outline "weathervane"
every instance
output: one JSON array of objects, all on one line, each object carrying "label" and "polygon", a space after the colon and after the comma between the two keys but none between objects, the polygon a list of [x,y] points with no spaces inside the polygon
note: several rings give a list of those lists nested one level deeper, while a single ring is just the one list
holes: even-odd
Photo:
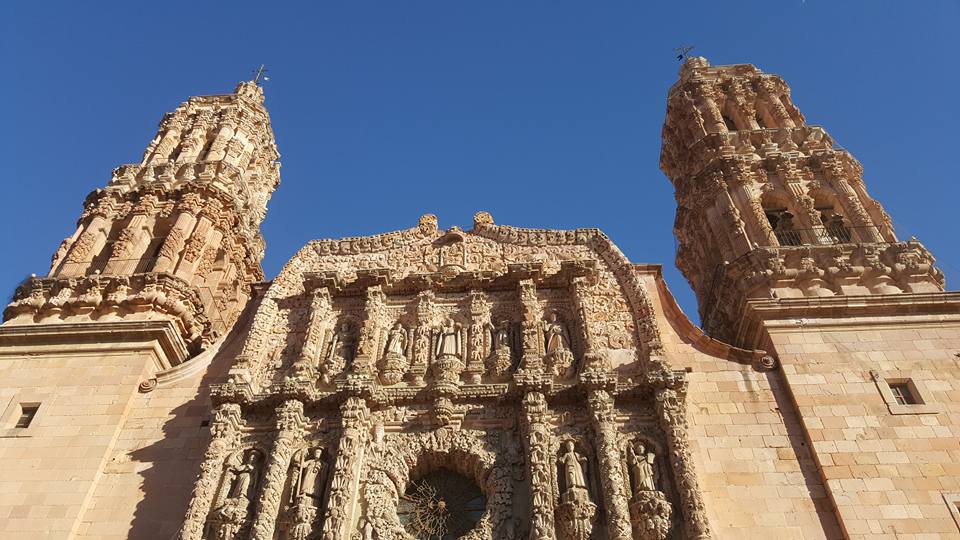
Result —
[{"label": "weathervane", "polygon": [[258,69],[254,70],[255,76],[253,83],[258,84],[262,79],[264,82],[269,81],[269,77],[265,75],[269,70],[265,69],[265,65],[261,64]]},{"label": "weathervane", "polygon": [[680,47],[674,48],[673,51],[678,53],[676,57],[677,60],[682,62],[686,58],[688,54],[695,46],[685,45]]}]

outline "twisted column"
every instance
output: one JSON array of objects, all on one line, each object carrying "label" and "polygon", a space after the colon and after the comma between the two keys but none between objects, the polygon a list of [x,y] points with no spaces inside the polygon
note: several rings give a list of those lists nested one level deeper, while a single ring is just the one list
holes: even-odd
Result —
[{"label": "twisted column", "polygon": [[623,460],[617,441],[617,433],[614,416],[613,399],[606,390],[589,390],[588,401],[594,432],[596,436],[597,453],[599,462],[601,483],[604,501],[606,507],[608,536],[613,540],[629,540],[632,536],[627,494],[622,464]]},{"label": "twisted column", "polygon": [[366,402],[363,398],[354,396],[348,398],[341,406],[341,436],[333,469],[322,535],[322,540],[339,540],[350,537],[350,527],[353,522],[354,498],[358,488],[361,464],[369,430],[368,420],[369,412]]},{"label": "twisted column", "polygon": [[679,494],[688,538],[692,540],[710,539],[710,531],[705,508],[692,465],[693,461],[690,453],[684,404],[675,390],[668,388],[657,389],[655,406],[661,429],[666,435],[670,461]]},{"label": "twisted column", "polygon": [[554,521],[554,501],[552,483],[553,462],[550,447],[551,435],[547,420],[547,403],[544,394],[533,391],[526,394],[523,400],[524,417],[523,426],[530,482],[531,502],[531,540],[553,540],[555,528]]},{"label": "twisted column", "polygon": [[230,452],[236,449],[239,437],[239,429],[242,424],[239,405],[234,403],[223,403],[214,410],[210,429],[212,438],[208,446],[201,464],[201,471],[195,484],[183,524],[178,535],[179,540],[201,540],[204,525],[215,496],[224,461]]},{"label": "twisted column", "polygon": [[273,445],[263,477],[262,488],[257,506],[257,513],[252,525],[250,539],[255,540],[273,540],[276,523],[280,508],[281,496],[286,482],[291,459],[298,443],[302,438],[306,420],[303,414],[303,403],[297,400],[286,400],[276,409],[276,433]]}]

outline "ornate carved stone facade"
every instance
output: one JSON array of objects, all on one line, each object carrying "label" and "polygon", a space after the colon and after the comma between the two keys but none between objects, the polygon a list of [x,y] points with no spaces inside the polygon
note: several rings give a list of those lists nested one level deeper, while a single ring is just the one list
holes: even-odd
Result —
[{"label": "ornate carved stone facade", "polygon": [[[884,414],[960,412],[951,397],[960,390],[960,368],[943,365],[951,347],[960,347],[960,298],[947,292],[929,253],[916,241],[899,242],[883,209],[865,193],[860,165],[819,128],[805,125],[783,81],[749,66],[710,67],[704,59],[689,59],[669,95],[661,165],[677,187],[678,263],[698,294],[706,335],[678,309],[656,266],[634,264],[598,229],[559,231],[499,226],[488,212],[477,212],[471,229],[439,229],[435,215],[423,215],[411,229],[373,236],[309,242],[270,283],[259,283],[263,243],[257,230],[278,177],[277,154],[260,87],[243,82],[233,94],[193,98],[165,118],[139,165],[120,166],[108,187],[88,197],[78,230],[57,250],[49,276],[25,282],[8,307],[0,335],[0,398],[9,400],[0,428],[0,527],[5,537],[108,538],[180,538],[184,540],[426,540],[430,539],[581,540],[748,538],[824,538],[906,532],[949,533],[950,506],[933,504],[960,480],[952,415],[890,421]],[[6,503],[49,460],[72,477],[70,485],[41,476],[38,502]],[[865,395],[876,389],[929,399],[922,410]],[[926,344],[912,348],[894,337],[908,324]],[[851,338],[869,326],[872,345],[827,347]],[[29,503],[50,523],[18,516]]]}]

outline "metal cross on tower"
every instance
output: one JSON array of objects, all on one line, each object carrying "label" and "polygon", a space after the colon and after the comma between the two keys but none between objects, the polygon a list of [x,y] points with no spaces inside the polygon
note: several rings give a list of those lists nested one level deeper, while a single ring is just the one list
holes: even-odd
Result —
[{"label": "metal cross on tower", "polygon": [[695,46],[685,45],[680,47],[674,48],[673,51],[678,53],[676,57],[678,61],[682,61],[686,58],[688,54]]},{"label": "metal cross on tower", "polygon": [[261,64],[258,69],[255,70],[255,77],[253,82],[257,84],[261,81],[261,78],[264,82],[269,81],[269,77],[265,75],[269,70],[265,69],[265,65]]}]

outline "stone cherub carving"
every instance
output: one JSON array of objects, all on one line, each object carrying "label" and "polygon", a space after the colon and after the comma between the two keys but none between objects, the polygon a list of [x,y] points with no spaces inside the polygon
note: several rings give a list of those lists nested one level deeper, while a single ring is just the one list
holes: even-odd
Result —
[{"label": "stone cherub carving", "polygon": [[331,335],[324,359],[320,367],[321,376],[324,383],[329,384],[333,378],[345,370],[353,361],[356,352],[358,341],[357,333],[353,325],[347,320],[343,320],[337,326]]},{"label": "stone cherub carving", "polygon": [[218,540],[232,540],[236,537],[246,521],[251,503],[251,489],[256,483],[256,468],[259,455],[257,451],[252,449],[247,451],[240,463],[230,466],[227,471],[229,478],[225,484],[228,488],[224,502],[213,511],[213,519],[214,537]]},{"label": "stone cherub carving", "polygon": [[290,535],[291,540],[306,540],[312,532],[314,522],[321,498],[328,467],[323,457],[323,451],[320,447],[309,450],[302,450],[295,456],[291,470],[290,504],[293,514],[292,518],[293,524]]},{"label": "stone cherub carving", "polygon": [[574,441],[569,440],[564,443],[564,449],[558,460],[560,477],[562,481],[560,503],[557,509],[558,524],[565,537],[575,540],[586,540],[591,537],[596,511],[596,506],[590,499],[585,470],[587,459],[576,451]]},{"label": "stone cherub carving", "polygon": [[551,312],[542,323],[542,330],[544,335],[545,351],[545,363],[554,375],[560,375],[566,378],[573,376],[573,354],[570,347],[570,334],[565,325],[556,312]]},{"label": "stone cherub carving", "polygon": [[398,320],[388,332],[383,361],[383,368],[381,372],[381,379],[384,384],[395,384],[399,382],[407,371],[409,364],[407,357],[407,351],[409,340],[408,332]]}]

